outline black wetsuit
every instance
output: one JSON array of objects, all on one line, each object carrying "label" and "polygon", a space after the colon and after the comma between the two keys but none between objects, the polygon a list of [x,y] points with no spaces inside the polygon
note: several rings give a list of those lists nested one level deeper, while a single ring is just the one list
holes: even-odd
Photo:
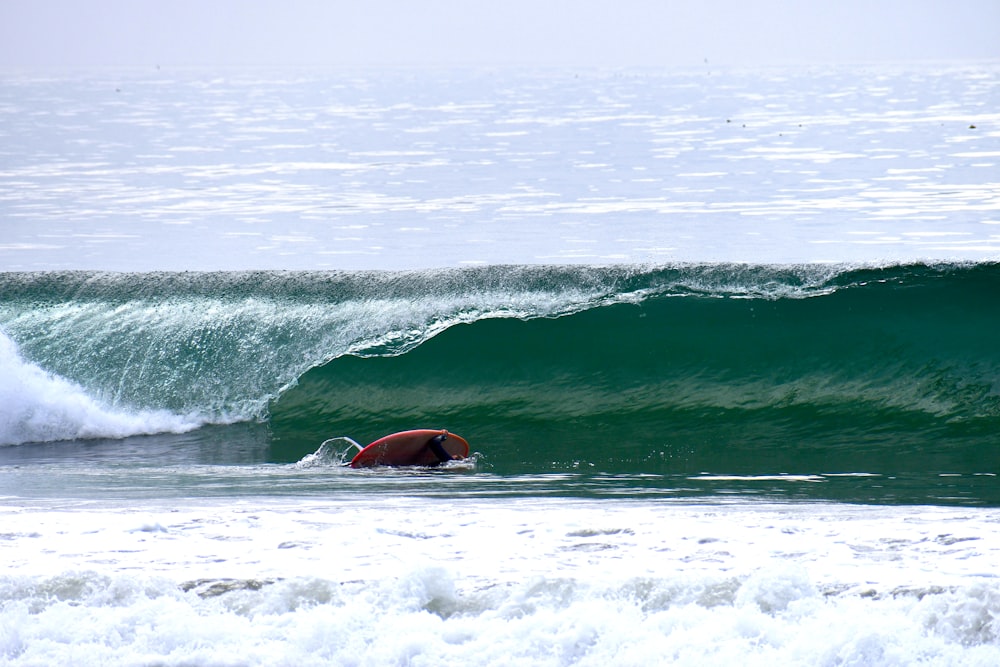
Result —
[{"label": "black wetsuit", "polygon": [[439,464],[453,460],[453,457],[443,448],[443,443],[447,438],[447,434],[441,434],[429,440],[427,445],[436,456]]}]

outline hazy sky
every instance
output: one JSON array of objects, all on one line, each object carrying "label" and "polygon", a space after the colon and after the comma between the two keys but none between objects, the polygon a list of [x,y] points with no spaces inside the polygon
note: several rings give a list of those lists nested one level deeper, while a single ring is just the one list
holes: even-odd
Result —
[{"label": "hazy sky", "polygon": [[151,65],[236,64],[405,65],[690,65],[704,63],[727,65],[802,62],[862,62],[891,60],[1000,59],[1000,0],[489,0],[63,0],[0,0],[0,65]]}]

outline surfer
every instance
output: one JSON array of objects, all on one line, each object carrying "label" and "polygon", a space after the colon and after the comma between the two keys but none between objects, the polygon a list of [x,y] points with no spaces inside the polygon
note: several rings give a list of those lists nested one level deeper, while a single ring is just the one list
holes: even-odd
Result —
[{"label": "surfer", "polygon": [[427,445],[437,458],[439,463],[444,463],[455,459],[454,457],[445,450],[442,443],[447,439],[448,433],[444,432],[428,440]]}]

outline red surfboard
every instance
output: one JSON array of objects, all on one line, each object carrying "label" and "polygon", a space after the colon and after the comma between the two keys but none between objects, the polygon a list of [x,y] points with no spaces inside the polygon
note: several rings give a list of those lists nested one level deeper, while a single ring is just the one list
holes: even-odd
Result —
[{"label": "red surfboard", "polygon": [[354,468],[381,466],[431,466],[449,460],[466,458],[469,454],[469,446],[466,440],[445,430],[419,429],[391,434],[377,440],[366,446],[352,459],[350,466]]}]

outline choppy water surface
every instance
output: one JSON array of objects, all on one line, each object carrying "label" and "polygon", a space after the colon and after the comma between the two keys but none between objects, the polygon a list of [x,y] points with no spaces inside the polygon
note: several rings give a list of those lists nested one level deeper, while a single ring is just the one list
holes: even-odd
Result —
[{"label": "choppy water surface", "polygon": [[995,258],[1000,250],[997,212],[1000,92],[995,64],[960,67],[807,69],[736,72],[588,71],[317,74],[180,72],[130,73],[43,78],[8,73],[0,90],[0,212],[7,227],[0,241],[0,259],[8,270],[68,268],[139,270],[278,268],[318,269],[421,268],[476,263],[626,263],[675,260],[776,262]]}]

